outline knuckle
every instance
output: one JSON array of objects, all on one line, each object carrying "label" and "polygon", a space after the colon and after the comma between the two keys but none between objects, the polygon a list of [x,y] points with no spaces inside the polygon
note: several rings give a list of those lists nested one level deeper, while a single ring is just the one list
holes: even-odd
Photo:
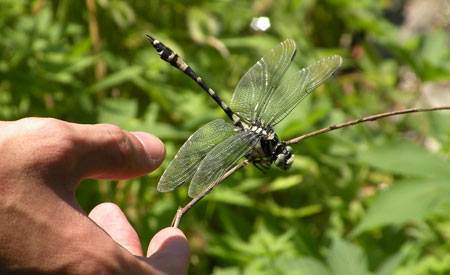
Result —
[{"label": "knuckle", "polygon": [[117,137],[119,138],[124,134],[122,129],[119,127],[113,124],[109,124],[105,123],[106,124],[100,124],[97,126],[101,127],[102,131],[106,132],[106,133],[112,137]]},{"label": "knuckle", "polygon": [[127,137],[125,133],[122,129],[115,125],[109,124],[100,124],[100,126],[105,133],[106,135],[107,143],[118,144],[126,143]]},{"label": "knuckle", "polygon": [[[29,144],[29,150],[40,152],[36,158],[40,160],[45,160],[50,165],[69,160],[69,157],[76,147],[76,136],[70,124],[63,121],[51,118],[25,118],[18,122],[24,125],[25,132],[23,138],[30,140]],[[41,157],[45,155],[45,159]]]},{"label": "knuckle", "polygon": [[22,129],[24,129],[29,134],[47,135],[62,134],[66,134],[67,130],[69,130],[69,127],[67,123],[53,118],[37,118],[31,117],[29,118],[24,118],[18,121]]},{"label": "knuckle", "polygon": [[114,161],[119,162],[123,162],[128,159],[130,154],[133,150],[133,147],[129,139],[127,134],[119,127],[115,125],[109,124],[100,124],[100,126],[106,134],[106,143],[116,149],[111,151],[112,155]]}]

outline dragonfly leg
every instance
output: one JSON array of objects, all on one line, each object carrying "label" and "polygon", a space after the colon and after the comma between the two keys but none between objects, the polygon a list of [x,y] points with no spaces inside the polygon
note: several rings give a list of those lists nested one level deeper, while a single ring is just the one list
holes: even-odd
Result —
[{"label": "dragonfly leg", "polygon": [[254,166],[255,167],[264,174],[266,174],[266,170],[268,169],[265,169],[265,167],[261,165],[262,164],[256,162],[252,162],[252,163]]}]

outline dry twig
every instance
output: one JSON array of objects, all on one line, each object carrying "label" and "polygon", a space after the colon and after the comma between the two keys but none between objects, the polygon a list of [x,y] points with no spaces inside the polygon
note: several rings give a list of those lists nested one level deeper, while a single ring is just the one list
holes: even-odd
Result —
[{"label": "dry twig", "polygon": [[[86,4],[88,12],[89,28],[89,34],[92,44],[94,53],[97,55],[101,52],[101,40],[98,21],[97,22],[96,4],[94,0],[86,0]],[[95,70],[95,77],[97,81],[103,79],[106,74],[106,64],[103,59],[99,59],[96,65]]]}]

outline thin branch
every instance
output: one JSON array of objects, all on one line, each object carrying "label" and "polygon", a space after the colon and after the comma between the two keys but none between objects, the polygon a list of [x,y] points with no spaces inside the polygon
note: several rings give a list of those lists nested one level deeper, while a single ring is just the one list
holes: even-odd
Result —
[{"label": "thin branch", "polygon": [[[361,123],[378,120],[382,118],[404,114],[420,112],[427,112],[445,110],[450,110],[450,106],[440,106],[442,107],[426,108],[414,108],[395,111],[377,114],[369,116],[339,124],[332,125],[315,131],[310,132],[290,140],[286,141],[286,144],[295,144],[305,139],[335,130],[355,125]],[[179,208],[172,222],[172,227],[178,228],[180,222],[183,215],[187,213],[194,205],[202,199],[224,180],[235,172],[249,164],[249,160],[245,160],[227,171],[224,176],[215,182],[211,184],[199,195],[184,206]]]},{"label": "thin branch", "polygon": [[343,123],[339,124],[332,125],[321,129],[310,132],[290,140],[286,141],[286,144],[295,144],[305,139],[335,130],[343,128],[370,121],[374,121],[382,118],[399,115],[404,114],[420,112],[426,112],[444,110],[450,110],[450,106],[441,106],[443,107],[425,108],[414,108],[395,111],[377,114],[361,118]]},{"label": "thin branch", "polygon": [[172,222],[172,227],[178,228],[181,219],[184,214],[188,211],[199,201],[215,188],[218,185],[224,180],[234,173],[235,172],[249,164],[249,160],[244,160],[229,170],[218,180],[209,185],[207,189],[206,189],[200,194],[183,207],[178,209],[176,214]]},{"label": "thin branch", "polygon": [[[88,12],[89,29],[89,33],[90,39],[92,43],[93,48],[93,52],[97,55],[101,52],[101,40],[98,21],[97,22],[96,5],[95,0],[86,0],[86,4]],[[103,59],[99,58],[95,68],[95,77],[97,81],[103,79],[106,73],[106,64]]]}]

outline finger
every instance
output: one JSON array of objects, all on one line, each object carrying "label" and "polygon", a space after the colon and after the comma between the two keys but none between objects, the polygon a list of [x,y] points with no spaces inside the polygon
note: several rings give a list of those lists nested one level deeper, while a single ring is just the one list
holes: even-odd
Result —
[{"label": "finger", "polygon": [[157,168],[164,158],[164,146],[160,140],[152,135],[141,132],[130,133],[116,126],[107,124],[86,125],[71,123],[49,118],[29,118],[19,120],[2,129],[2,136],[6,147],[19,152],[15,160],[17,167],[33,167],[39,173],[53,178],[58,177],[67,182],[67,178],[76,183],[80,178],[123,179],[142,175]]},{"label": "finger", "polygon": [[89,213],[89,217],[109,235],[113,240],[126,249],[132,254],[138,256],[143,256],[143,252],[140,243],[139,238],[136,232],[130,224],[124,214],[118,206],[112,203],[103,203],[98,205]]},{"label": "finger", "polygon": [[151,265],[167,274],[186,274],[189,261],[189,257],[190,253],[188,243],[186,238],[182,231],[176,228],[170,227],[161,230],[151,240],[148,248],[147,255]]},{"label": "finger", "polygon": [[77,133],[83,137],[80,139],[84,149],[84,154],[80,157],[81,169],[79,170],[82,178],[113,179],[122,179],[140,176],[153,170],[159,166],[164,158],[165,152],[163,143],[156,136],[141,132],[127,132],[113,125],[104,124],[92,125],[79,125],[77,124],[75,128]]}]

